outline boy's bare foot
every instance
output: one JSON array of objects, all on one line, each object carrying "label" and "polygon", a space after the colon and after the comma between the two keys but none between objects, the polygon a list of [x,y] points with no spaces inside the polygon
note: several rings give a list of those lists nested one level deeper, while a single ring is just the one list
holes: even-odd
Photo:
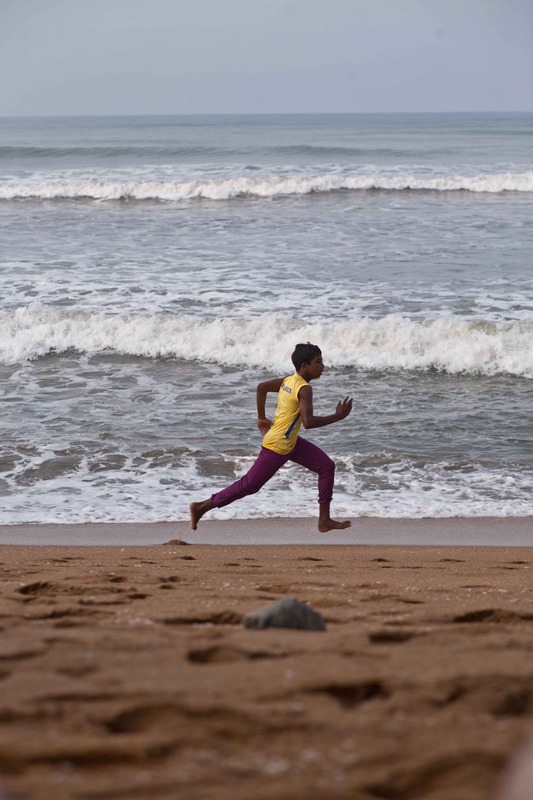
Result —
[{"label": "boy's bare foot", "polygon": [[340,521],[334,520],[330,518],[329,520],[319,521],[318,528],[319,531],[324,533],[333,530],[341,529],[345,529],[351,527],[351,520]]},{"label": "boy's bare foot", "polygon": [[190,513],[190,525],[193,530],[197,530],[197,525],[199,521],[207,511],[211,510],[213,507],[210,500],[198,502],[192,502],[189,507]]},{"label": "boy's bare foot", "polygon": [[334,530],[345,529],[351,526],[351,520],[338,521],[331,518],[330,513],[330,503],[329,503],[320,504],[319,509],[318,528],[319,532],[325,533]]}]

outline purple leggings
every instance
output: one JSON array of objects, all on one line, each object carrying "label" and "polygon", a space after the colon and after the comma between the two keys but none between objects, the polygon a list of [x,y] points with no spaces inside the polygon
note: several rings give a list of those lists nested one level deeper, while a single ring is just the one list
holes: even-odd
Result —
[{"label": "purple leggings", "polygon": [[223,490],[212,495],[211,500],[214,507],[220,508],[244,497],[258,492],[267,481],[289,460],[305,467],[318,474],[318,502],[325,505],[331,501],[334,483],[335,463],[325,452],[307,440],[298,437],[295,447],[289,454],[281,455],[269,449],[262,447],[257,459],[250,469],[242,478]]}]

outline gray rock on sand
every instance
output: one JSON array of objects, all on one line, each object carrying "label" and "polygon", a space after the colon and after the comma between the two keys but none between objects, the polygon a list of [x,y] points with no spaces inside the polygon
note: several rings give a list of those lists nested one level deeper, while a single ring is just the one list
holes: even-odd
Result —
[{"label": "gray rock on sand", "polygon": [[326,631],[326,626],[322,615],[310,606],[301,602],[295,597],[287,597],[247,614],[243,618],[243,625],[247,628],[263,629],[270,627]]}]

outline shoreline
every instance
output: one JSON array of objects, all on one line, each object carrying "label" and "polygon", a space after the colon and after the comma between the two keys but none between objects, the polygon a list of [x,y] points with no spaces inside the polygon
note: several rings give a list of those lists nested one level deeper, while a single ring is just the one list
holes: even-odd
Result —
[{"label": "shoreline", "polygon": [[256,519],[202,520],[197,531],[192,531],[188,522],[122,523],[37,523],[0,525],[0,545],[52,546],[151,546],[178,540],[188,544],[236,546],[300,545],[437,546],[455,547],[468,546],[509,547],[533,547],[533,517],[462,517],[440,518],[352,518],[352,526],[348,529],[322,534],[316,530],[316,518],[291,519],[283,517]]}]

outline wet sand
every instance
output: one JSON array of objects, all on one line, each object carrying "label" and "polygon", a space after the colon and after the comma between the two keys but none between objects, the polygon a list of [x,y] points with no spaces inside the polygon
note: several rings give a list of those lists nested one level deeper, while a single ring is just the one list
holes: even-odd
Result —
[{"label": "wet sand", "polygon": [[[7,798],[54,800],[70,798],[155,798],[197,800],[403,799],[408,800],[489,800],[496,795],[509,760],[533,728],[533,612],[532,549],[525,547],[440,547],[309,545],[275,547],[189,545],[173,543],[141,547],[1,546],[0,781]],[[284,596],[296,596],[323,613],[328,631],[248,630],[242,626],[242,615]]]},{"label": "wet sand", "polygon": [[533,547],[533,517],[496,518],[492,517],[423,519],[361,518],[353,519],[351,528],[324,534],[317,532],[317,518],[287,518],[216,520],[207,514],[199,524],[197,531],[191,531],[189,522],[54,524],[0,525],[0,544],[53,545],[148,545],[161,544],[175,537],[196,544],[235,545],[315,545],[332,544],[355,545],[429,545],[436,544],[444,546],[518,546]]}]

